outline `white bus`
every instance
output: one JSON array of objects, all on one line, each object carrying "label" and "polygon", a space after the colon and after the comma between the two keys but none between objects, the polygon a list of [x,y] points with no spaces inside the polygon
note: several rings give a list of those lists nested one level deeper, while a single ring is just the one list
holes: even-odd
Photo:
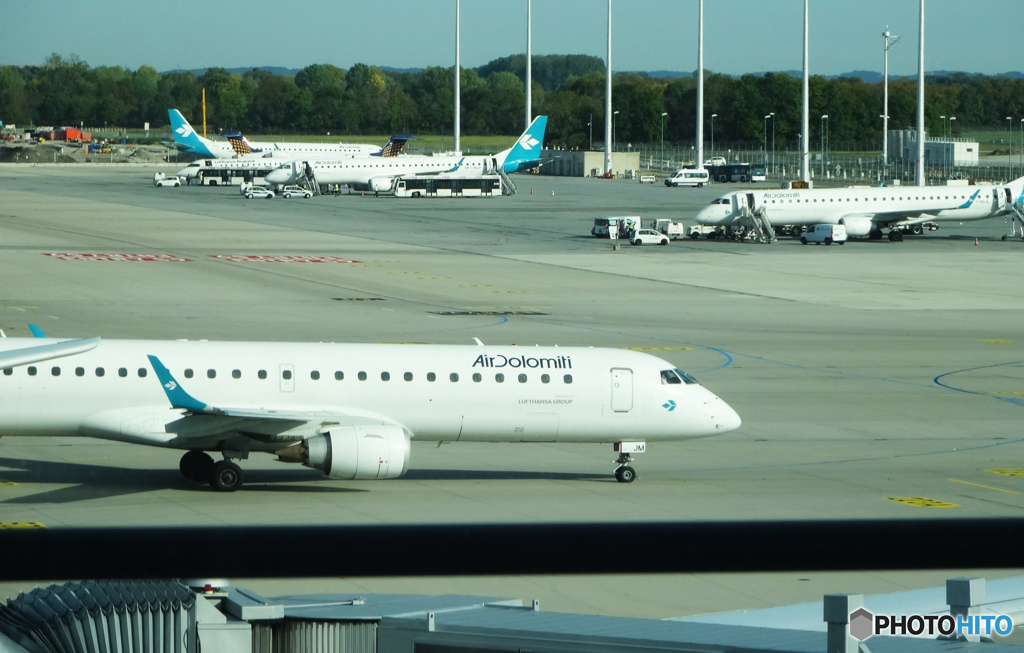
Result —
[{"label": "white bus", "polygon": [[402,177],[397,179],[394,186],[394,195],[398,197],[473,197],[502,195],[502,183],[500,177],[493,175],[475,177],[417,176]]},{"label": "white bus", "polygon": [[665,179],[665,185],[672,187],[686,186],[699,188],[709,183],[710,179],[709,173],[704,169],[692,169],[684,168],[676,172],[671,176]]}]

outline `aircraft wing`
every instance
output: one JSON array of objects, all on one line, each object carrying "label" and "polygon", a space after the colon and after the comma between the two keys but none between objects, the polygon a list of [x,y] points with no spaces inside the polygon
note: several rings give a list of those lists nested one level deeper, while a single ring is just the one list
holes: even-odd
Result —
[{"label": "aircraft wing", "polygon": [[100,337],[88,339],[78,339],[0,352],[0,368],[10,368],[72,355],[85,352],[93,349],[100,343]]}]

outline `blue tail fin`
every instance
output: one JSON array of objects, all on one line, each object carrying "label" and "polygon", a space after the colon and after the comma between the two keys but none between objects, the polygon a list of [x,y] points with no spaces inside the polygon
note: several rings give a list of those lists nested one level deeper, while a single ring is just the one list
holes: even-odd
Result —
[{"label": "blue tail fin", "polygon": [[527,129],[520,137],[512,148],[502,153],[498,157],[506,173],[511,173],[536,167],[540,162],[540,154],[543,144],[547,120],[547,116],[537,116]]},{"label": "blue tail fin", "polygon": [[185,148],[185,151],[205,157],[212,158],[216,156],[207,145],[208,141],[199,136],[180,112],[175,109],[169,109],[168,111],[173,137],[176,144]]}]

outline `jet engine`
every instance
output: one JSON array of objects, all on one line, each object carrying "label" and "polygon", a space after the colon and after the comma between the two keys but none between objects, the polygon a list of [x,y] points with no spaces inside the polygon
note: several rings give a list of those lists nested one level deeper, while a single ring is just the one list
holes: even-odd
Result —
[{"label": "jet engine", "polygon": [[385,177],[375,177],[368,180],[367,185],[369,190],[375,192],[389,192],[393,191],[395,181],[395,177]]},{"label": "jet engine", "polygon": [[868,236],[874,228],[872,217],[844,217],[838,221],[846,227],[847,235],[851,237],[857,237]]},{"label": "jet engine", "polygon": [[308,467],[321,470],[329,477],[339,479],[377,479],[396,478],[403,475],[408,468],[411,448],[409,438],[401,427],[388,424],[333,427],[321,434],[308,438],[293,446],[278,452],[279,459],[285,462],[299,462]]}]

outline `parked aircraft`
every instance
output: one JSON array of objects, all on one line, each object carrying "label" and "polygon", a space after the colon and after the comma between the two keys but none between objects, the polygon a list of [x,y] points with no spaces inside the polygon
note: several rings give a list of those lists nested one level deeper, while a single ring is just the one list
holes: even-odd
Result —
[{"label": "parked aircraft", "polygon": [[[231,141],[223,142],[206,139],[198,134],[179,111],[169,108],[168,112],[174,140],[179,149],[205,158],[232,158],[240,155],[245,156],[291,157],[295,156],[330,155],[345,156],[379,154],[383,148],[370,144],[322,143],[278,142],[253,142],[245,141],[245,147],[252,150],[248,153],[240,153]],[[238,132],[233,132],[232,136],[242,136]]]},{"label": "parked aircraft", "polygon": [[548,116],[538,116],[511,148],[490,156],[404,156],[387,159],[379,157],[362,156],[344,159],[336,157],[319,157],[295,160],[267,174],[264,180],[273,184],[294,184],[308,181],[320,184],[341,184],[377,192],[391,191],[396,179],[401,176],[446,174],[464,176],[495,172],[511,173],[536,167],[540,164],[540,154]]},{"label": "parked aircraft", "polygon": [[[730,406],[671,363],[641,352],[601,348],[351,344],[61,339],[0,339],[0,435],[45,436],[82,436],[185,450],[179,468],[186,477],[229,492],[242,486],[242,470],[235,462],[257,452],[275,453],[282,462],[300,463],[338,479],[379,479],[399,477],[409,468],[410,440],[430,441],[614,443],[619,455],[616,479],[630,483],[635,477],[630,455],[644,451],[646,441],[686,440],[724,433],[740,426],[740,418]],[[220,452],[224,459],[216,463],[207,452]]]},{"label": "parked aircraft", "polygon": [[843,224],[850,237],[882,238],[882,229],[890,229],[889,240],[902,240],[902,228],[919,233],[924,222],[970,221],[1010,215],[1024,222],[1024,176],[1006,184],[985,184],[962,186],[886,187],[850,187],[830,189],[756,190],[737,191],[721,196],[695,215],[695,222],[702,225],[723,226],[730,229],[742,226],[746,216],[759,213],[773,224],[795,226],[794,235],[798,235],[801,227],[817,224]]}]

